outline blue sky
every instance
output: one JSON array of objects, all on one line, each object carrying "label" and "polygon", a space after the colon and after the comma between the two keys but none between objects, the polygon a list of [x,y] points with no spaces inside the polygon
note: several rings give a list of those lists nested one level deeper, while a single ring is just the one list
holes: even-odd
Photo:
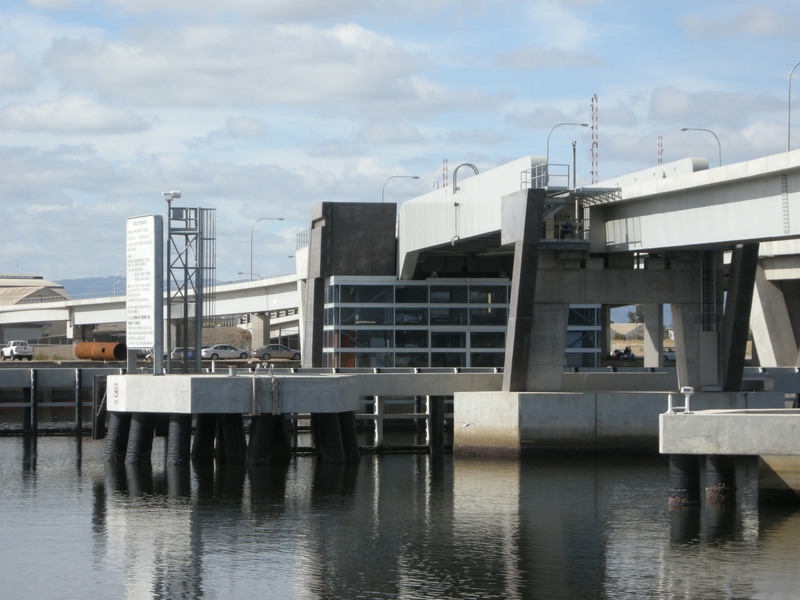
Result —
[{"label": "blue sky", "polygon": [[[442,160],[475,163],[482,171],[528,154],[544,155],[547,132],[558,122],[590,122],[591,95],[598,94],[600,180],[655,165],[659,135],[663,136],[665,163],[688,156],[706,156],[715,167],[718,147],[710,133],[679,131],[683,127],[711,129],[719,136],[725,165],[786,150],[787,132],[787,83],[790,70],[800,59],[800,5],[795,1],[730,2],[547,0],[407,0],[401,4],[379,0],[229,0],[225,3],[207,0],[6,0],[0,9],[0,191],[6,235],[0,265],[3,272],[32,272],[59,279],[112,275],[125,266],[124,233],[127,216],[165,212],[162,190],[182,190],[182,205],[217,208],[218,278],[226,281],[249,269],[249,231],[257,217],[282,217],[286,220],[259,222],[254,235],[254,271],[262,276],[292,272],[295,234],[306,227],[310,206],[322,201],[379,201],[382,185],[391,174],[418,175],[420,180],[394,179],[386,188],[386,200],[399,203],[428,191],[441,177]],[[590,182],[590,130],[564,127],[551,136],[551,163],[569,163],[576,140],[578,184]],[[792,135],[800,148],[800,106]]]}]

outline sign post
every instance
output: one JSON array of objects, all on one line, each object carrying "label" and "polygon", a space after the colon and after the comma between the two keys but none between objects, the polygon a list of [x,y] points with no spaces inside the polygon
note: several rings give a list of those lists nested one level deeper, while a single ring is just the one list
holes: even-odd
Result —
[{"label": "sign post", "polygon": [[153,349],[153,375],[163,375],[163,221],[161,215],[146,215],[128,218],[126,230],[127,250],[127,281],[126,300],[127,344],[128,349]]}]

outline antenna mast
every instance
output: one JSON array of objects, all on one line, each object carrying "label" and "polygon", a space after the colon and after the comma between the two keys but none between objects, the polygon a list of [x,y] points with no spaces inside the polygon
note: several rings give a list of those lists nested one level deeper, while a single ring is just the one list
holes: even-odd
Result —
[{"label": "antenna mast", "polygon": [[658,160],[657,162],[659,166],[663,164],[663,136],[659,134],[658,139],[658,152],[657,156]]},{"label": "antenna mast", "polygon": [[592,95],[591,110],[591,127],[592,133],[591,156],[592,163],[591,176],[592,184],[596,184],[598,182],[599,174],[599,148],[598,125],[598,98],[596,94]]}]

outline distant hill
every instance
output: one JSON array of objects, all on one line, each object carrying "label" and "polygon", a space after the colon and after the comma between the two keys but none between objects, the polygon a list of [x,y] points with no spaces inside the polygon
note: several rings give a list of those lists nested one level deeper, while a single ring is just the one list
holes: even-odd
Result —
[{"label": "distant hill", "polygon": [[[54,282],[64,287],[70,297],[84,297],[87,295],[113,295],[114,291],[114,283],[115,277],[110,276],[108,277],[92,277],[88,278],[59,280]],[[124,276],[116,277],[117,295],[125,295],[126,281]]]}]

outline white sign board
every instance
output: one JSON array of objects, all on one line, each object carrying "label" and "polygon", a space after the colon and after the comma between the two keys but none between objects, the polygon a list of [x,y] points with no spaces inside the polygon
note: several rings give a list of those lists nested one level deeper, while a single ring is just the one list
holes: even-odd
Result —
[{"label": "white sign board", "polygon": [[163,269],[162,265],[163,227],[162,217],[155,214],[128,218],[126,231],[127,245],[127,290],[126,295],[127,347],[135,349],[147,349],[161,346],[163,307]]}]

